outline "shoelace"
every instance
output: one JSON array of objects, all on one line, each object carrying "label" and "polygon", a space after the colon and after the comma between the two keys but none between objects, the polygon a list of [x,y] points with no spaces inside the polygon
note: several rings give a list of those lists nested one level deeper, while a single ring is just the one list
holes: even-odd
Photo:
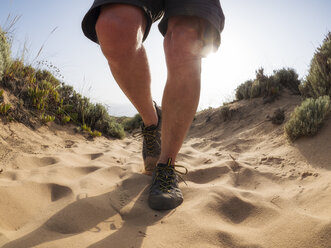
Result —
[{"label": "shoelace", "polygon": [[[170,193],[172,188],[173,188],[173,183],[177,176],[187,185],[185,181],[181,176],[181,175],[185,175],[188,173],[188,169],[186,167],[179,165],[171,165],[172,158],[169,158],[166,166],[157,166],[156,169],[156,174],[153,182],[152,185],[157,181],[161,182],[160,183],[160,190],[165,193]],[[175,168],[184,168],[186,172],[181,172]]]},{"label": "shoelace", "polygon": [[152,154],[154,151],[154,146],[155,142],[158,142],[157,139],[156,140],[158,130],[157,129],[149,130],[144,129],[141,131],[133,134],[133,137],[144,137],[144,138],[146,142],[146,146],[147,152],[148,154]]}]

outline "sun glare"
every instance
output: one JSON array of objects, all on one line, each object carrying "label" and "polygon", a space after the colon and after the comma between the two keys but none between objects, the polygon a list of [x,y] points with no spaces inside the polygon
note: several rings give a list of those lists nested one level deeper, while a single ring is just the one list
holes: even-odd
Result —
[{"label": "sun glare", "polygon": [[229,78],[232,73],[228,71],[231,66],[226,66],[227,63],[231,64],[231,61],[226,57],[226,53],[218,51],[217,53],[213,53],[208,55],[209,56],[203,59],[202,68],[202,82],[201,103],[203,103],[199,108],[205,108],[210,106],[215,107],[221,105],[224,98],[228,98],[232,90],[231,81]]}]

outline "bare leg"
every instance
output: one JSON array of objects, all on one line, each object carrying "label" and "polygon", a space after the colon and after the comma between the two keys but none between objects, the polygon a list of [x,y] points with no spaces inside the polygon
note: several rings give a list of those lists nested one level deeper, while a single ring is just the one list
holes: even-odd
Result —
[{"label": "bare leg", "polygon": [[102,8],[101,12],[96,25],[96,29],[100,45],[103,52],[108,61],[112,73],[116,81],[122,90],[136,108],[142,117],[143,121],[146,126],[157,124],[158,118],[152,100],[150,85],[151,80],[148,62],[145,50],[142,44],[143,36],[146,25],[146,20],[142,10],[134,6],[122,4],[110,4]]},{"label": "bare leg", "polygon": [[163,97],[162,106],[162,134],[161,155],[158,163],[167,163],[168,158],[172,158],[173,164],[181,147],[187,132],[194,117],[198,105],[200,93],[201,56],[202,42],[200,39],[203,26],[203,21],[196,17],[172,17],[168,23],[168,30],[164,42],[164,46],[168,71],[168,77]]}]

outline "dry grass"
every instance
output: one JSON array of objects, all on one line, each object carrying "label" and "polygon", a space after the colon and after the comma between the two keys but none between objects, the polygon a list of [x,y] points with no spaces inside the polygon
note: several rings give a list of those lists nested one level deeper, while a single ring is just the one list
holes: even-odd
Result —
[{"label": "dry grass", "polygon": [[[89,99],[79,94],[70,86],[66,85],[57,78],[49,70],[40,70],[24,63],[22,59],[11,60],[10,55],[10,47],[6,39],[5,33],[0,30],[0,46],[1,50],[0,63],[0,86],[18,98],[17,104],[8,108],[8,105],[1,105],[1,111],[3,115],[7,115],[9,110],[11,119],[22,122],[29,126],[33,126],[32,119],[35,124],[36,121],[41,124],[55,121],[60,124],[72,123],[85,128],[91,136],[100,136],[101,132],[106,136],[121,138],[125,136],[124,128],[121,124],[117,123],[115,119],[109,115],[104,106],[97,104],[91,103]],[[52,65],[51,68],[55,68],[55,73],[58,73],[58,69]]]}]

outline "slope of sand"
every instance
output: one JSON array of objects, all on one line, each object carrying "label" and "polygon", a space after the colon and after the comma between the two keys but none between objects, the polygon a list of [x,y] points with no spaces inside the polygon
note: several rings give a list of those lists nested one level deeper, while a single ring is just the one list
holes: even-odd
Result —
[{"label": "slope of sand", "polygon": [[73,127],[46,126],[34,131],[20,124],[12,123],[5,125],[0,122],[0,176],[0,246],[6,248],[46,247],[135,248],[141,247],[252,248],[331,248],[331,142],[331,122],[329,118],[317,137],[301,139],[290,145],[283,136],[283,125],[277,127],[265,119],[278,107],[285,108],[287,120],[291,110],[299,101],[298,97],[286,95],[273,104],[261,105],[261,99],[238,102],[230,105],[230,114],[225,118],[219,109],[206,110],[198,114],[178,157],[178,163],[187,167],[190,171],[184,178],[187,184],[180,183],[185,198],[184,203],[175,210],[162,212],[152,211],[147,204],[148,188],[151,178],[142,174],[141,140],[130,137],[123,140],[111,140],[100,138],[90,141],[72,131]]}]

